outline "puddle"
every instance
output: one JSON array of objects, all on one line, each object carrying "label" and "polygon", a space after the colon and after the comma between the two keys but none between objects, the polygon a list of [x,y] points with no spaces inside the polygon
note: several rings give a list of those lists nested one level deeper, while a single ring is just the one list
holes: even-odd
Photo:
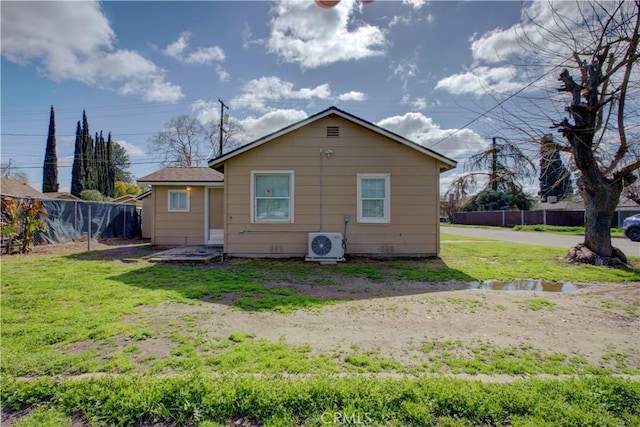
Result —
[{"label": "puddle", "polygon": [[496,290],[505,291],[526,291],[549,292],[559,292],[564,293],[577,291],[583,287],[567,282],[546,281],[538,280],[523,280],[505,281],[489,280],[487,281],[479,281],[469,282],[468,289]]}]

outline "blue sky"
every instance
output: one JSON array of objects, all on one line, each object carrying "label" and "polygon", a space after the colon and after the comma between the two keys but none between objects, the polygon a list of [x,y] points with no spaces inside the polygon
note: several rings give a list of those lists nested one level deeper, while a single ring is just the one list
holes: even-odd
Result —
[{"label": "blue sky", "polygon": [[[86,109],[91,132],[112,132],[115,140],[127,148],[136,178],[161,168],[148,144],[170,119],[186,113],[204,121],[219,121],[219,97],[229,105],[229,116],[243,126],[246,138],[257,138],[333,105],[460,161],[487,144],[495,127],[482,113],[494,107],[498,99],[523,89],[528,80],[506,61],[518,49],[514,34],[525,25],[523,10],[543,17],[546,2],[427,1],[421,0],[359,2],[343,0],[334,8],[321,8],[310,0],[270,1],[127,2],[121,1],[93,2],[2,2],[1,163],[10,162],[28,174],[30,184],[40,190],[50,106],[55,106],[60,190],[69,191],[74,132]],[[460,168],[443,178],[443,185],[460,172]]]}]

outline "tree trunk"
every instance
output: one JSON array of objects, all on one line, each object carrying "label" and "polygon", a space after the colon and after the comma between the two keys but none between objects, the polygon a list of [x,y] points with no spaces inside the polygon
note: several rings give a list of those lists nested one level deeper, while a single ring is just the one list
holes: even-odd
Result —
[{"label": "tree trunk", "polygon": [[581,193],[585,206],[585,230],[584,245],[592,251],[604,258],[611,258],[613,256],[613,248],[611,242],[610,229],[615,211],[620,195],[622,189],[620,185],[601,185],[602,188],[594,193],[587,191],[582,191]]}]

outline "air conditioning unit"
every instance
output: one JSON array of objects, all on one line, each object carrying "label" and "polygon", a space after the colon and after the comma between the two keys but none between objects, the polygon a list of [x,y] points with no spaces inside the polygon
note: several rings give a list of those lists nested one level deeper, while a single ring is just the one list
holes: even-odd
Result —
[{"label": "air conditioning unit", "polygon": [[309,233],[308,240],[308,254],[305,259],[308,261],[319,261],[322,263],[334,263],[338,261],[344,261],[344,253],[342,233],[315,232]]}]

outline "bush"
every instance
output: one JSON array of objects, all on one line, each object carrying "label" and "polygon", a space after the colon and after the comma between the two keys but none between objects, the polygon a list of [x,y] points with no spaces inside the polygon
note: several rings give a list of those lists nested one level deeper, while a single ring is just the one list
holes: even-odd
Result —
[{"label": "bush", "polygon": [[385,379],[362,377],[324,377],[298,378],[239,376],[208,378],[195,375],[162,378],[139,376],[104,377],[78,380],[63,380],[54,385],[51,380],[3,381],[2,398],[4,407],[17,410],[36,405],[48,407],[67,414],[82,415],[94,425],[187,425],[211,422],[229,425],[237,416],[264,425],[408,425],[444,425],[451,420],[466,421],[465,425],[547,425],[552,426],[597,425],[601,426],[636,425],[640,420],[640,382],[617,378],[587,378],[556,380],[522,380],[505,384],[494,384],[443,378],[401,379]]},{"label": "bush", "polygon": [[90,201],[104,201],[105,197],[97,190],[83,190],[80,194],[80,198],[83,200]]}]

